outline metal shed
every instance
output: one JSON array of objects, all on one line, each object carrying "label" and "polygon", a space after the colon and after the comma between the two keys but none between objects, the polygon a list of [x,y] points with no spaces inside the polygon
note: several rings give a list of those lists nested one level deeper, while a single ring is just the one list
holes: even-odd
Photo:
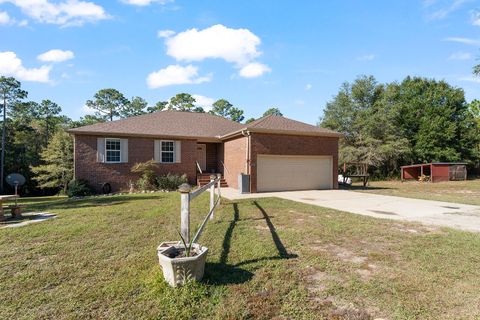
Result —
[{"label": "metal shed", "polygon": [[440,162],[435,163],[419,164],[408,165],[401,167],[401,177],[402,181],[407,180],[411,180],[413,179],[418,181],[421,176],[426,176],[430,178],[429,181],[434,182],[452,181],[467,180],[467,174],[466,163],[458,163]]}]

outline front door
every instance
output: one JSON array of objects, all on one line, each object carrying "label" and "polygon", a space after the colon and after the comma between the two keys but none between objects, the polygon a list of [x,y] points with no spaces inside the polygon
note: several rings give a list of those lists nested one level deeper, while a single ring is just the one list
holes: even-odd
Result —
[{"label": "front door", "polygon": [[202,171],[205,172],[206,170],[206,144],[197,144],[197,146],[196,159]]}]

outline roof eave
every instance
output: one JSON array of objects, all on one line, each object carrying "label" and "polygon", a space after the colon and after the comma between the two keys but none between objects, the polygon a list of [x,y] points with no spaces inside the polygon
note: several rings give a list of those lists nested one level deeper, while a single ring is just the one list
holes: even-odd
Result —
[{"label": "roof eave", "polygon": [[117,137],[127,137],[150,138],[172,139],[189,140],[196,140],[204,142],[221,142],[221,139],[219,137],[201,136],[194,136],[172,135],[146,134],[111,132],[86,131],[80,131],[73,129],[69,130],[66,132],[76,135],[90,135],[94,136]]},{"label": "roof eave", "polygon": [[343,134],[336,132],[315,132],[307,131],[285,130],[264,129],[260,128],[250,128],[246,127],[244,128],[225,135],[219,137],[220,141],[221,140],[232,138],[243,134],[241,133],[246,131],[256,133],[260,133],[279,134],[288,135],[311,136],[334,137],[339,138],[343,136]]}]

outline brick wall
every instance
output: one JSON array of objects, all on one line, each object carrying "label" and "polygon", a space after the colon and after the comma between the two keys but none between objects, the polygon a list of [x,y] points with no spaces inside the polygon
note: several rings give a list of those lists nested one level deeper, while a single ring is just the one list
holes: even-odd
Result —
[{"label": "brick wall", "polygon": [[[114,164],[97,162],[97,136],[81,135],[75,135],[75,161],[74,166],[75,174],[75,178],[88,180],[92,186],[99,190],[102,184],[106,182],[110,183],[113,191],[126,190],[129,188],[129,181],[134,181],[138,178],[138,174],[134,174],[130,172],[130,168],[137,162],[144,162],[153,159],[154,155],[154,139],[148,138],[128,138],[128,163],[122,163]],[[182,140],[181,147],[181,163],[169,164],[158,164],[157,175],[163,175],[169,173],[187,174],[190,184],[196,184],[196,178],[195,162],[196,152],[196,141],[192,140]]]},{"label": "brick wall", "polygon": [[251,140],[251,192],[257,192],[257,175],[256,168],[257,154],[290,155],[331,155],[333,158],[333,184],[334,188],[338,188],[338,181],[337,177],[338,173],[338,138],[331,137],[305,136],[282,135],[268,134],[252,133]]},{"label": "brick wall", "polygon": [[223,146],[224,152],[224,161],[226,168],[224,172],[224,176],[227,183],[230,187],[234,188],[238,188],[238,174],[246,172],[246,151],[247,137],[241,137],[231,140],[225,141]]}]

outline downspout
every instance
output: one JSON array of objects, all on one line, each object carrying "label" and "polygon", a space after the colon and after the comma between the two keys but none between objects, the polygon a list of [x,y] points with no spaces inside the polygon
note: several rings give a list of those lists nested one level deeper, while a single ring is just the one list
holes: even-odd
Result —
[{"label": "downspout", "polygon": [[250,163],[251,149],[250,151],[251,145],[251,136],[249,131],[247,130],[242,130],[241,133],[244,137],[247,137],[246,142],[246,156],[245,173],[248,175],[250,175]]}]

